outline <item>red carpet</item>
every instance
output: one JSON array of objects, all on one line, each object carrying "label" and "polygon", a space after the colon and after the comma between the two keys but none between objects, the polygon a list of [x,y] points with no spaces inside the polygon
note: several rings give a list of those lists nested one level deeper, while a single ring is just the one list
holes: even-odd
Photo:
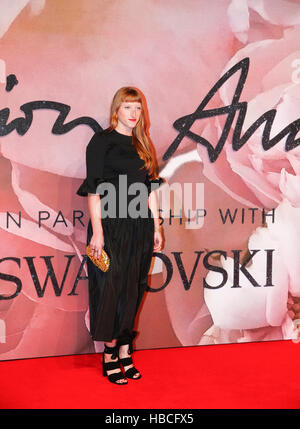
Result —
[{"label": "red carpet", "polygon": [[142,379],[129,382],[128,386],[116,386],[110,383],[102,375],[100,367],[100,355],[96,354],[7,361],[0,361],[1,392],[0,397],[0,409],[94,409],[203,409],[210,408],[233,409],[237,408],[260,409],[264,408],[299,409],[300,403],[300,377],[298,369],[300,354],[300,344],[296,344],[291,341],[274,341],[270,342],[205,346],[137,351],[134,355],[135,364],[143,375]]}]

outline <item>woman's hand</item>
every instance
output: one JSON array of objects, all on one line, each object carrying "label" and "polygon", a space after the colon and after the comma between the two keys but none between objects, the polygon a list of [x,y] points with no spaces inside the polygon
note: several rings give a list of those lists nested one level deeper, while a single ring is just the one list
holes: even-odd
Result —
[{"label": "woman's hand", "polygon": [[91,255],[95,257],[97,259],[100,257],[104,243],[104,238],[103,233],[99,233],[101,234],[93,234],[92,236],[89,244],[91,249]]},{"label": "woman's hand", "polygon": [[162,233],[160,230],[154,232],[154,246],[153,250],[156,251],[160,251],[162,247],[163,240]]}]

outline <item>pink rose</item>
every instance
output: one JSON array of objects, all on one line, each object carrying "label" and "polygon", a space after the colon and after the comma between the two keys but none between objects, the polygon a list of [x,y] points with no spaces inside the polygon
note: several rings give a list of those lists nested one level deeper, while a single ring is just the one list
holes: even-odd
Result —
[{"label": "pink rose", "polygon": [[244,44],[256,41],[261,41],[265,39],[277,39],[282,37],[285,28],[296,25],[300,23],[299,8],[298,0],[276,0],[276,4],[267,0],[231,0],[227,10],[228,21],[237,39]]},{"label": "pink rose", "polygon": [[[262,147],[262,125],[250,138],[240,150],[236,151],[232,150],[231,142],[233,127],[231,131],[220,156],[214,164],[210,162],[203,147],[198,144],[198,151],[204,163],[204,174],[211,180],[223,189],[236,200],[253,207],[263,207],[270,208],[275,207],[286,198],[297,208],[300,204],[300,194],[299,189],[300,179],[299,146],[289,151],[284,150],[286,137],[266,152]],[[266,40],[252,43],[239,50],[228,63],[222,74],[245,57],[250,57],[250,69],[239,102],[247,101],[248,106],[244,125],[242,129],[242,134],[262,115],[273,108],[277,110],[271,133],[271,138],[278,134],[281,130],[299,118],[300,102],[299,67],[299,47],[300,31],[298,26],[285,31],[282,40]],[[226,119],[221,116],[215,119],[214,126],[210,123],[203,132],[203,136],[213,143],[218,141]],[[224,84],[220,91],[222,102],[225,106],[230,104],[237,82],[237,76]]]},{"label": "pink rose", "polygon": [[[226,283],[221,289],[205,289],[204,296],[205,302],[213,319],[214,325],[214,330],[210,329],[204,334],[203,341],[214,338],[214,342],[223,342],[225,333],[238,333],[238,341],[253,341],[261,339],[290,339],[298,336],[293,321],[295,316],[289,309],[293,304],[291,297],[300,297],[300,290],[299,277],[300,271],[298,259],[300,248],[298,237],[300,232],[299,223],[300,209],[292,207],[290,202],[286,201],[279,205],[276,211],[276,222],[272,224],[271,219],[267,219],[267,227],[258,227],[250,237],[248,247],[250,249],[274,249],[272,260],[272,286],[266,286],[266,253],[262,250],[253,257],[250,264],[246,268],[249,273],[261,285],[254,287],[244,275],[240,273],[240,282],[241,288],[233,288],[233,258],[221,259],[221,265],[230,274]],[[220,282],[220,275],[214,272],[209,272],[205,279],[210,285],[217,286]]]}]

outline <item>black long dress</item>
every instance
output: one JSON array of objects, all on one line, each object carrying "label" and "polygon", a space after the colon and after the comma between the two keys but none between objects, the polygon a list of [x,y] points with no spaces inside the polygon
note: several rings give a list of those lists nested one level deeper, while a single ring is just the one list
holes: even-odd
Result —
[{"label": "black long dress", "polygon": [[[148,196],[151,190],[151,183],[155,182],[158,187],[163,183],[163,179],[149,180],[148,172],[144,167],[144,162],[139,156],[132,142],[132,137],[109,129],[94,134],[86,149],[86,160],[87,176],[77,191],[78,196],[86,196],[90,193],[100,193],[102,217],[105,209],[104,201],[105,191],[102,196],[98,186],[102,183],[112,183],[116,190],[116,216],[110,215],[101,219],[104,238],[104,248],[108,253],[111,259],[110,269],[104,273],[87,258],[89,298],[90,328],[90,333],[93,340],[109,342],[116,338],[133,338],[137,332],[133,331],[136,314],[147,286],[147,276],[150,268],[153,251],[154,239],[154,221],[148,206]],[[136,182],[143,183],[147,186],[147,217],[142,216],[135,218],[130,216],[122,217],[119,213],[119,197],[124,198],[124,189],[128,190],[129,185]],[[91,221],[89,218],[86,244],[89,244],[93,233]],[[134,199],[135,195],[127,195],[127,205]]]}]

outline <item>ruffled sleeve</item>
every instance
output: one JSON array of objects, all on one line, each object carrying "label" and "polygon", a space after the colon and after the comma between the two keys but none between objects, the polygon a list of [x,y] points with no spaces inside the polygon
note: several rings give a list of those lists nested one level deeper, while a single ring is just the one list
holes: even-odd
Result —
[{"label": "ruffled sleeve", "polygon": [[149,194],[154,190],[158,189],[162,184],[166,183],[165,179],[159,177],[156,179],[150,180],[148,173],[146,175],[145,183],[148,189],[148,194]]},{"label": "ruffled sleeve", "polygon": [[87,196],[89,193],[96,194],[97,187],[100,183],[105,182],[104,173],[104,166],[106,147],[107,147],[106,140],[100,137],[99,133],[95,133],[94,135],[88,144],[86,150],[86,179],[82,183],[76,193],[80,196]]}]

